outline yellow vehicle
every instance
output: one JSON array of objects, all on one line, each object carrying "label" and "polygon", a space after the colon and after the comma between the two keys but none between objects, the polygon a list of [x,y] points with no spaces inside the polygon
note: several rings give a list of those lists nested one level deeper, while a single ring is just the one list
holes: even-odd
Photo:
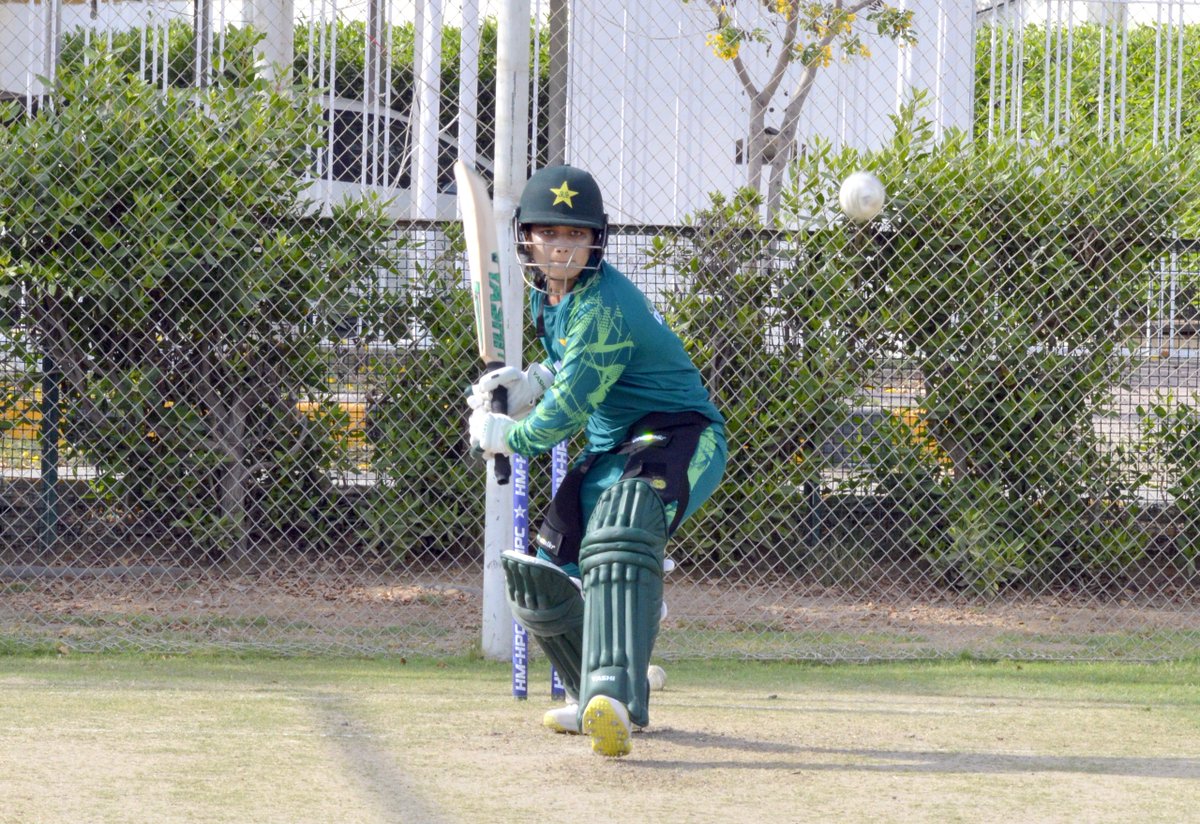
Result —
[{"label": "yellow vehicle", "polygon": [[[819,451],[828,466],[838,470],[849,470],[869,465],[875,445],[884,443],[881,430],[886,430],[894,446],[904,446],[918,450],[944,467],[950,467],[949,457],[929,432],[926,419],[927,411],[919,407],[864,406],[852,408],[845,422],[820,444]],[[905,437],[908,443],[897,442]]]},{"label": "yellow vehicle", "polygon": [[[40,436],[42,416],[40,388],[34,387],[30,392],[22,393],[10,388],[4,397],[0,399],[0,463],[12,463],[8,455],[26,452],[35,447]],[[367,404],[360,395],[349,393],[333,393],[328,400],[304,400],[297,403],[297,409],[312,419],[317,419],[330,404],[335,404],[346,416],[343,438],[345,445],[355,447],[364,445]],[[154,432],[148,432],[146,437],[155,438]],[[60,440],[61,445],[65,445],[65,440]]]}]

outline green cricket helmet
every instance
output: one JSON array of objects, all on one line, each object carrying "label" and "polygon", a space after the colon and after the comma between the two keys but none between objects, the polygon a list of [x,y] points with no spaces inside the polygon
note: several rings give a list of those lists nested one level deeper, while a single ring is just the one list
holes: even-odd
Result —
[{"label": "green cricket helmet", "polygon": [[585,271],[592,271],[599,267],[607,243],[608,219],[604,211],[602,194],[596,180],[586,171],[567,165],[544,167],[533,174],[527,182],[513,217],[513,228],[517,251],[523,267],[534,275],[533,288],[543,288],[545,275],[533,263],[529,245],[528,226],[573,226],[593,229],[595,236]]}]

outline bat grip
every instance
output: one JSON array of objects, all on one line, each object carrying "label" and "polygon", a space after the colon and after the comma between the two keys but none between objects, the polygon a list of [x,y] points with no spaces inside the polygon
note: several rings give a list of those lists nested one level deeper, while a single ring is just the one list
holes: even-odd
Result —
[{"label": "bat grip", "polygon": [[[508,455],[496,454],[493,460],[493,470],[498,485],[507,485],[511,475],[511,467]],[[491,397],[491,412],[499,414],[508,414],[508,395],[506,387],[501,386],[493,390]]]}]

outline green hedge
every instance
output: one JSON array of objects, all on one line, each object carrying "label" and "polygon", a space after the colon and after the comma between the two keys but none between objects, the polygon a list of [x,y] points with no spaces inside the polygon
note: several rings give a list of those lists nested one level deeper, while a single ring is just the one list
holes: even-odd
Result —
[{"label": "green hedge", "polygon": [[[336,53],[332,83],[335,96],[362,101],[365,70],[365,23],[339,20],[332,24],[297,25],[294,32],[294,73],[297,80],[309,78],[314,88],[330,92],[330,57]],[[169,85],[179,88],[195,85],[194,30],[188,22],[176,21],[163,28],[137,28],[112,35],[113,57],[123,71],[162,82],[161,54],[166,54]],[[249,28],[230,25],[214,37],[213,72],[219,82],[237,85],[249,84],[255,76],[255,46],[262,36]],[[482,124],[478,136],[480,157],[492,156],[495,130],[490,124],[495,105],[497,22],[490,18],[481,23],[477,110]],[[407,23],[394,26],[391,35],[391,108],[407,114],[412,108],[415,25]],[[442,32],[441,73],[441,127],[454,127],[459,109],[461,29],[447,25]],[[86,48],[101,45],[99,38],[76,31],[65,36],[62,61],[65,72],[83,64]],[[540,77],[531,77],[531,87],[546,88],[549,78],[549,38],[544,26],[538,39],[531,38],[531,50],[539,49]],[[544,111],[538,112],[541,118],[536,125],[541,148],[547,146],[548,128]],[[159,55],[160,65],[154,66],[144,55]]]},{"label": "green hedge", "polygon": [[[1073,26],[1069,54],[1066,27],[1051,27],[1049,45],[1045,25],[1030,25],[1016,31],[1006,26],[981,25],[976,41],[975,88],[975,135],[987,137],[989,120],[1011,110],[1018,95],[1020,99],[1023,136],[1055,135],[1055,106],[1059,108],[1060,131],[1066,118],[1080,131],[1099,132],[1101,112],[1105,113],[1106,134],[1111,131],[1114,60],[1112,30],[1092,23]],[[1161,29],[1147,24],[1132,26],[1117,44],[1117,75],[1123,83],[1116,93],[1117,116],[1126,118],[1123,132],[1118,124],[1112,137],[1120,140],[1149,138],[1154,134],[1156,106],[1158,110],[1160,139],[1168,125],[1162,95],[1169,84],[1174,102],[1179,98],[1180,27]],[[1200,25],[1191,23],[1182,28],[1182,106],[1180,129],[1184,140],[1194,139],[1200,123]],[[1012,84],[1014,49],[1020,47],[1020,86]],[[1175,113],[1173,104],[1169,116],[1169,136],[1175,141]],[[1101,58],[1106,76],[1103,100],[1101,96]],[[1002,131],[1011,131],[1002,124],[993,124]],[[1065,99],[1068,82],[1072,97]],[[1165,63],[1169,49],[1173,62]],[[1000,74],[1008,76],[1002,85]]]},{"label": "green hedge", "polygon": [[[1145,138],[1114,147],[1081,129],[1058,143],[975,142],[955,131],[936,141],[919,96],[897,117],[892,142],[873,154],[834,148],[817,140],[796,166],[795,185],[785,198],[784,230],[775,245],[762,235],[756,196],[745,192],[696,215],[690,235],[658,244],[655,262],[689,274],[688,288],[674,298],[672,312],[730,419],[732,457],[728,480],[715,505],[686,534],[700,555],[726,562],[800,557],[816,572],[845,566],[845,548],[828,516],[844,495],[882,497],[895,517],[890,548],[939,572],[944,580],[979,590],[1052,582],[1067,571],[1109,576],[1140,556],[1147,540],[1137,522],[1137,488],[1147,480],[1125,453],[1100,444],[1093,427],[1130,362],[1122,354],[1131,318],[1142,308],[1147,280],[1171,232],[1195,225],[1196,151],[1155,147]],[[860,389],[884,356],[920,366],[920,408],[889,417],[852,447],[862,454],[861,468],[836,483],[820,446],[853,419]],[[836,208],[838,187],[850,171],[874,169],[890,192],[885,214],[865,227],[849,224]]]},{"label": "green hedge", "polygon": [[77,456],[100,472],[92,490],[124,519],[141,521],[220,553],[244,554],[267,533],[298,531],[320,542],[333,503],[327,469],[344,465],[348,457],[338,438],[346,425],[346,411],[326,399],[327,359],[323,349],[348,305],[373,293],[380,273],[390,270],[391,226],[378,202],[365,200],[337,208],[329,219],[312,216],[303,197],[302,170],[322,120],[306,94],[288,95],[255,83],[248,88],[170,89],[164,94],[93,52],[89,64],[61,74],[53,106],[33,118],[16,117],[0,134],[0,287],[8,327],[0,342],[7,362],[29,362],[39,354],[50,358],[63,383],[66,433]]}]

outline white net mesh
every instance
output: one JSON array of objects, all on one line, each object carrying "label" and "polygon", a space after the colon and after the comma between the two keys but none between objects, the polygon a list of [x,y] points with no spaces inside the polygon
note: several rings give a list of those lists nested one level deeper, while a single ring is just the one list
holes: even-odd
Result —
[{"label": "white net mesh", "polygon": [[[1200,85],[1200,10],[1188,2],[718,2],[655,0],[634,4],[541,0],[531,6],[529,169],[565,159],[597,176],[612,224],[607,258],[643,287],[687,344],[729,426],[731,458],[723,487],[672,541],[662,655],[846,659],[975,655],[1071,658],[1163,658],[1193,653],[1196,641],[1200,496],[1200,240],[1195,103]],[[496,154],[497,2],[91,2],[0,3],[0,257],[3,383],[0,497],[0,632],[15,647],[187,649],[202,647],[453,654],[478,646],[481,626],[483,466],[466,455],[464,390],[478,371],[451,162],[461,155],[490,176]],[[838,207],[841,181],[869,169],[888,192],[882,213],[856,224]],[[531,521],[546,506],[549,457],[531,462]]]}]

